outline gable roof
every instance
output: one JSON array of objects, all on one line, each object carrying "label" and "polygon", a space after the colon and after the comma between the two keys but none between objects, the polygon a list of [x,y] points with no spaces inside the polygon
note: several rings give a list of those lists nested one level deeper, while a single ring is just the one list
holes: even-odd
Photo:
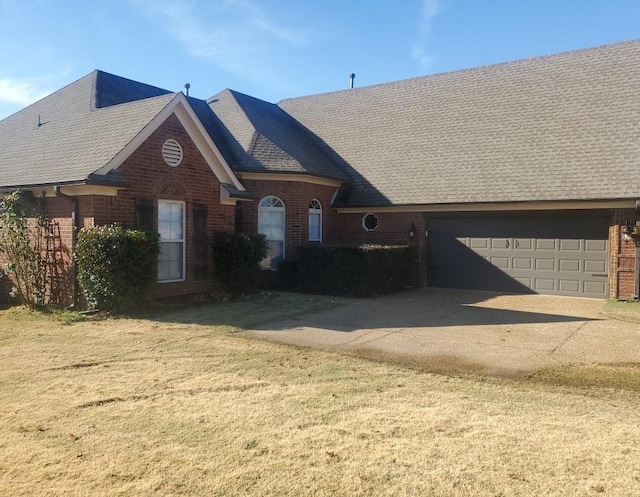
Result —
[{"label": "gable roof", "polygon": [[[0,122],[0,186],[11,187],[86,182],[93,173],[105,165],[129,142],[174,98],[176,94],[168,93],[101,108],[96,108],[96,89],[100,84],[101,72],[95,71]],[[94,177],[95,182],[118,180],[112,176],[105,178]],[[115,100],[105,94],[102,103]]]},{"label": "gable roof", "polygon": [[226,163],[185,96],[181,93],[172,93],[162,89],[99,71],[95,71],[0,122],[0,186],[4,189],[53,185],[90,184],[120,186],[124,183],[117,169],[124,159],[173,112],[185,127],[218,178],[229,187],[225,189],[233,196],[242,197],[244,189]]},{"label": "gable roof", "polygon": [[310,137],[300,125],[278,106],[244,94],[227,89],[206,101],[220,123],[221,138],[226,142],[226,151],[232,155],[228,159],[234,170],[240,172],[290,173],[307,174],[345,181],[349,178]]},{"label": "gable roof", "polygon": [[309,130],[323,150],[353,178],[353,187],[347,200],[349,206],[372,206],[490,202],[516,202],[640,198],[640,40],[366,87],[281,101],[278,105]]}]

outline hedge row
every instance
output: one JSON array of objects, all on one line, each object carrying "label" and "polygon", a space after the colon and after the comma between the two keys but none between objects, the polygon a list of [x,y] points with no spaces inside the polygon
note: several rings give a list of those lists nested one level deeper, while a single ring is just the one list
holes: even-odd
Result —
[{"label": "hedge row", "polygon": [[253,235],[231,232],[216,232],[213,236],[213,257],[216,270],[216,275],[221,281],[227,291],[232,294],[237,295],[249,293],[255,290],[257,286],[257,274],[259,262],[268,254],[268,244],[265,236],[261,234]]},{"label": "hedge row", "polygon": [[303,292],[350,296],[369,296],[392,292],[400,289],[410,281],[412,269],[416,259],[416,248],[412,246],[383,245],[335,246],[305,246],[297,249],[297,278],[299,290]]}]

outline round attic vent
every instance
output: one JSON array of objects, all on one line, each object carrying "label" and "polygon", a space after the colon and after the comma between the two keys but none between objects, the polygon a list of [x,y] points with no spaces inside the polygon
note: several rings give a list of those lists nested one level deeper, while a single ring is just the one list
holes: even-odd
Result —
[{"label": "round attic vent", "polygon": [[169,165],[173,167],[178,166],[182,162],[183,156],[183,152],[181,146],[176,140],[170,139],[165,141],[162,147],[162,155],[165,162]]}]

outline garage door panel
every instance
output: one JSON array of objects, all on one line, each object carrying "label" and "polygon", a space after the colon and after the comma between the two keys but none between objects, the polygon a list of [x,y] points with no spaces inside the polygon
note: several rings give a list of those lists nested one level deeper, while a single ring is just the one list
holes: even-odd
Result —
[{"label": "garage door panel", "polygon": [[510,265],[509,264],[509,258],[507,257],[490,257],[490,262],[495,266],[501,269],[509,269]]},{"label": "garage door panel", "polygon": [[596,273],[605,273],[607,270],[607,262],[602,260],[597,261],[593,260],[584,260],[585,268],[585,272]]},{"label": "garage door panel", "polygon": [[526,239],[518,238],[514,240],[514,249],[517,250],[531,250],[533,247],[534,240],[532,239]]},{"label": "garage door panel", "polygon": [[469,246],[474,249],[485,249],[489,248],[489,240],[485,238],[471,238],[470,241]]},{"label": "garage door panel", "polygon": [[540,251],[543,250],[554,251],[557,249],[556,244],[556,240],[554,239],[537,239],[536,242],[536,250]]},{"label": "garage door panel", "polygon": [[532,263],[532,259],[530,258],[513,258],[512,268],[517,269],[524,269],[528,270],[532,269],[533,264]]},{"label": "garage door panel", "polygon": [[604,240],[585,240],[585,252],[601,252],[606,251],[607,247],[607,242]]},{"label": "garage door panel", "polygon": [[606,290],[606,282],[602,282],[586,281],[584,285],[584,293],[591,296],[599,296],[603,294]]},{"label": "garage door panel", "polygon": [[581,240],[565,239],[561,239],[560,242],[560,248],[559,246],[560,251],[580,251],[581,249]]},{"label": "garage door panel", "polygon": [[511,244],[510,240],[506,238],[492,238],[490,244],[492,249],[500,250],[502,249],[506,249],[510,248]]},{"label": "garage door panel", "polygon": [[554,259],[544,259],[536,258],[535,269],[541,271],[555,271],[556,269],[556,260]]},{"label": "garage door panel", "polygon": [[535,278],[534,281],[534,287],[533,287],[536,292],[543,293],[554,292],[556,289],[556,279]]},{"label": "garage door panel", "polygon": [[569,271],[576,272],[580,271],[580,261],[578,260],[574,260],[560,259],[559,262],[559,267],[560,271]]},{"label": "garage door panel", "polygon": [[580,293],[580,280],[575,280],[559,279],[559,291],[562,292],[576,294]]},{"label": "garage door panel", "polygon": [[[480,289],[513,292],[531,292],[568,295],[605,297],[607,292],[608,250],[608,218],[604,216],[580,216],[554,217],[540,217],[430,218],[429,222],[427,282],[431,286]],[[465,240],[466,244],[458,241]]]}]

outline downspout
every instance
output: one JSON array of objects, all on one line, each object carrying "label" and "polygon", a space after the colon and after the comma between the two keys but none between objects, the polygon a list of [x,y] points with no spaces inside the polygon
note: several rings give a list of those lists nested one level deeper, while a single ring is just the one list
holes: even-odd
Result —
[{"label": "downspout", "polygon": [[59,186],[54,186],[54,193],[56,197],[66,199],[72,203],[71,222],[72,222],[71,239],[71,276],[72,298],[72,307],[77,308],[78,304],[78,288],[76,274],[76,265],[75,256],[78,226],[79,212],[79,206],[78,199],[79,198],[62,193]]},{"label": "downspout", "polygon": [[[634,293],[633,297],[635,301],[640,300],[640,220],[636,220],[635,225],[636,228],[635,231],[636,234],[634,239],[636,247],[635,259],[634,284]],[[635,206],[636,216],[640,215],[640,200],[637,200]]]}]

